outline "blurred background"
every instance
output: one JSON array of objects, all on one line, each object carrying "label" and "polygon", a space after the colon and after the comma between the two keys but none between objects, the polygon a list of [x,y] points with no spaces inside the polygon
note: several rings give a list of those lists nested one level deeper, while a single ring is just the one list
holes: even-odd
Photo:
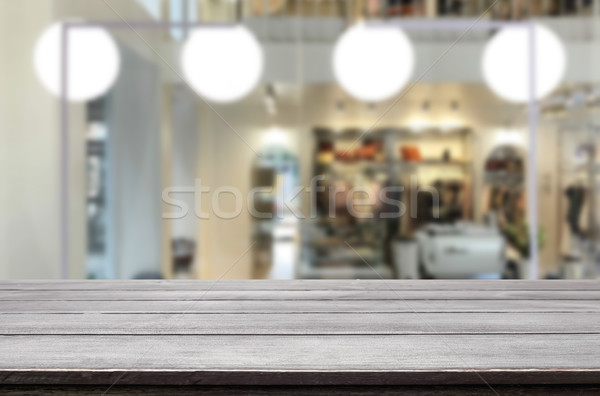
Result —
[{"label": "blurred background", "polygon": [[[43,0],[0,0],[0,279],[41,278],[97,279],[170,278],[204,279],[509,278],[597,278],[600,259],[598,198],[600,191],[600,9],[600,0]],[[565,59],[536,57],[536,72],[541,75],[563,61],[559,81],[533,101],[509,101],[492,88],[481,58],[502,27],[494,22],[525,23],[532,21],[546,26],[563,45]],[[398,83],[375,50],[387,43],[349,46],[363,61],[352,61],[352,51],[333,60],[344,33],[364,23],[402,25],[414,52],[384,47],[387,52],[405,56],[389,62],[404,80],[391,96],[374,98],[351,89],[352,75],[368,74],[384,87]],[[43,47],[39,39],[51,25],[73,20],[69,35],[89,23],[109,35],[73,42],[57,33],[67,47]],[[195,85],[218,81],[210,75],[227,69],[234,92],[239,78],[257,79],[234,99],[215,98]],[[204,27],[217,24],[224,30],[242,27],[249,46],[209,48],[214,38],[194,35]],[[87,82],[102,83],[93,73],[110,71],[106,86],[72,101],[77,80],[67,73],[82,72]],[[394,186],[387,197],[363,200],[357,217],[345,204],[348,190],[355,188],[367,194]],[[527,54],[516,51],[503,56],[501,86],[520,80],[509,73]],[[221,71],[203,63],[203,47],[209,57],[227,56]],[[70,61],[79,47],[89,64],[81,69]],[[252,59],[254,43],[263,55]],[[56,62],[69,58],[69,70]]]}]

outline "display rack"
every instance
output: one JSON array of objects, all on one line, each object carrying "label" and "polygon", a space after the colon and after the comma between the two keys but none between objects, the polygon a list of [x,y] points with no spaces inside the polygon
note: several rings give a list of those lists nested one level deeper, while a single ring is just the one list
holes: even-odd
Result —
[{"label": "display rack", "polygon": [[[581,119],[574,122],[570,120],[563,120],[558,130],[558,143],[560,150],[557,166],[559,197],[557,201],[558,206],[559,242],[555,251],[562,263],[562,277],[571,278],[596,277],[599,271],[600,245],[598,241],[598,235],[600,231],[600,220],[597,208],[600,203],[600,164],[598,157],[600,142],[600,126],[591,123],[589,119]],[[570,213],[565,196],[567,189],[578,186],[585,190],[584,205],[587,209],[582,211],[578,217],[582,224],[581,231],[577,236],[567,225]]]},{"label": "display rack", "polygon": [[[318,176],[327,181],[342,181],[353,185],[362,181],[395,181],[404,186],[411,185],[410,175],[433,174],[440,176],[453,175],[472,187],[473,173],[472,151],[473,133],[467,128],[445,129],[425,129],[418,132],[409,129],[391,128],[374,130],[366,133],[361,129],[348,129],[337,131],[327,128],[315,128],[314,136],[313,176]],[[321,209],[316,219],[304,221],[302,228],[302,255],[297,273],[298,278],[391,278],[395,276],[390,251],[390,237],[409,236],[418,225],[408,214],[393,222],[378,218],[363,219],[346,216],[338,218]],[[401,151],[406,146],[417,147],[421,158],[403,158]],[[400,200],[406,209],[410,207],[408,193],[402,193]],[[473,218],[473,204],[464,216],[464,220]],[[435,145],[439,146],[437,153],[431,148]],[[323,151],[323,147],[329,147],[329,153]],[[471,189],[468,199],[473,199]]]}]

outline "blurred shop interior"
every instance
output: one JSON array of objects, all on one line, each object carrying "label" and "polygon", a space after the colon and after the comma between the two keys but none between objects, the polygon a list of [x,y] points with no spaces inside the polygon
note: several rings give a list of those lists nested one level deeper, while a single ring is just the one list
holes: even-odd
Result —
[{"label": "blurred shop interior", "polygon": [[[20,0],[0,3],[0,113],[2,178],[0,279],[40,278],[103,279],[459,279],[583,279],[600,277],[600,214],[597,210],[600,194],[600,0],[252,0]],[[501,30],[500,24],[478,29],[477,22],[535,22],[547,27],[563,44],[566,63],[559,82],[531,105],[527,100],[507,100],[492,89],[480,64],[487,45]],[[47,28],[60,21],[75,21],[70,30],[98,21],[116,44],[118,60],[112,85],[95,97],[62,101],[72,81],[51,91],[40,73],[40,36]],[[340,37],[357,24],[401,23],[414,51],[414,66],[405,58],[375,65],[385,79],[392,64],[399,75],[407,73],[401,89],[383,99],[363,97],[341,85],[337,71],[345,57],[332,61]],[[188,69],[206,70],[185,57],[185,47],[202,24],[221,24],[221,30],[244,26],[261,48],[264,58],[259,71],[252,62],[230,65],[242,75],[256,73],[260,80],[234,101],[197,93]],[[377,197],[348,206],[348,191],[354,189]],[[402,210],[377,193],[387,186],[390,197],[407,209],[399,216],[380,216]],[[516,51],[505,58],[507,85]],[[47,78],[58,81],[63,72],[57,65]],[[367,50],[359,63],[373,66]],[[551,69],[554,59],[544,59],[542,70]],[[90,54],[100,50],[89,42]]]}]

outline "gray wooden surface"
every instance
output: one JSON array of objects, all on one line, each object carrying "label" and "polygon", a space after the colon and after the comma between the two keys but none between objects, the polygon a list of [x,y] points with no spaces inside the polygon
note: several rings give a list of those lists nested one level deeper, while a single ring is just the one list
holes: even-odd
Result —
[{"label": "gray wooden surface", "polygon": [[600,384],[600,282],[590,281],[220,281],[20,281],[0,283],[0,384],[13,386],[36,385],[110,385],[116,381],[120,386],[137,385],[283,386],[300,385],[340,386],[353,385],[436,385],[511,386],[515,384]]}]

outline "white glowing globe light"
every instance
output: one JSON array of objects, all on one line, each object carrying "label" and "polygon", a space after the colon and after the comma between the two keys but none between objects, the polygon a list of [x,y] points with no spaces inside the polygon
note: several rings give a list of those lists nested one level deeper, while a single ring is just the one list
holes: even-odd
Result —
[{"label": "white glowing globe light", "polygon": [[186,80],[197,93],[208,100],[216,102],[230,102],[238,100],[247,95],[258,83],[262,74],[264,61],[262,48],[252,33],[245,26],[237,26],[233,27],[205,27],[197,28],[191,35],[184,45],[181,58],[182,69]]},{"label": "white glowing globe light", "polygon": [[375,102],[388,99],[400,92],[411,77],[414,65],[414,52],[411,42],[404,32],[397,27],[389,26],[367,26],[361,23],[349,28],[337,41],[333,55],[333,71],[338,82],[348,94],[362,101]]},{"label": "white glowing globe light", "polygon": [[[105,29],[98,27],[73,26],[68,28],[66,52],[68,59],[66,63],[67,79],[67,100],[72,101],[84,101],[96,98],[106,93],[115,82],[120,70],[120,53],[114,40]],[[62,96],[62,39],[63,23],[58,22],[52,25],[45,30],[38,39],[34,51],[34,67],[39,80],[46,89],[56,96]]]},{"label": "white glowing globe light", "polygon": [[[498,32],[488,43],[483,53],[482,64],[484,79],[492,91],[500,97],[508,101],[522,103],[530,101],[530,62],[531,58],[530,33],[531,29],[527,27],[507,27]],[[567,61],[564,45],[552,31],[544,26],[535,23],[533,30],[534,44],[534,83],[535,89],[533,97],[537,100],[543,98],[555,89],[561,82],[565,73]]]}]

